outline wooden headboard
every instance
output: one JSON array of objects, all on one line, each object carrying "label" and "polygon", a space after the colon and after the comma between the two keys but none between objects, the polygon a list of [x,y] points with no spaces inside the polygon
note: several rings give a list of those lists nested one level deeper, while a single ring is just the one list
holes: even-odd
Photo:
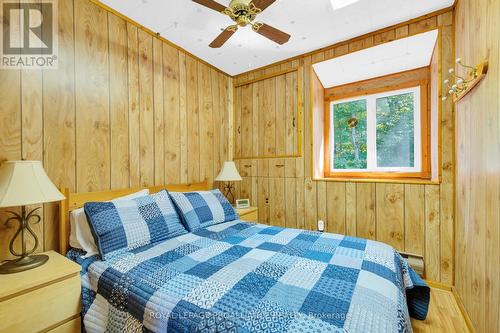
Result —
[{"label": "wooden headboard", "polygon": [[67,188],[60,189],[66,198],[60,202],[59,213],[59,237],[60,253],[65,255],[69,249],[69,234],[70,232],[69,221],[70,212],[83,206],[87,202],[98,202],[107,201],[136,192],[143,189],[149,189],[150,193],[155,193],[165,189],[170,191],[183,192],[203,190],[210,190],[212,185],[206,181],[202,183],[165,185],[148,187],[92,192],[71,193]]}]

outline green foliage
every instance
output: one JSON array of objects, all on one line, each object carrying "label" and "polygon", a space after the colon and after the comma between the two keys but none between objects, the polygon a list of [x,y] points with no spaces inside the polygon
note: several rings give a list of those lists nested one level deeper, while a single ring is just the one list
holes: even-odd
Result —
[{"label": "green foliage", "polygon": [[[351,102],[342,103],[334,105],[334,142],[335,140],[334,165],[335,169],[367,169],[367,109],[366,100],[360,100]],[[353,144],[352,135],[352,130],[348,125],[348,120],[353,117],[357,117],[358,125],[356,126],[354,138],[356,143],[356,148]],[[355,159],[355,150],[358,149],[358,160]]]},{"label": "green foliage", "polygon": [[377,122],[377,163],[379,167],[414,167],[414,108],[413,93],[399,95],[377,99],[377,108],[376,112]]},{"label": "green foliage", "polygon": [[[377,120],[376,129],[377,163],[379,167],[414,167],[414,114],[413,93],[380,98],[376,102],[376,116]],[[336,104],[333,109],[334,149],[334,169],[367,169],[367,100],[358,100],[350,102]],[[358,123],[354,130],[348,126],[348,120],[357,117]]]}]

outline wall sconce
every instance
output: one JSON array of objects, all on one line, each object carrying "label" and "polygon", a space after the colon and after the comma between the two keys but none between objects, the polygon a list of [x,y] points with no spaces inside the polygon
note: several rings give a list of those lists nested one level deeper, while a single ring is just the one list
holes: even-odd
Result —
[{"label": "wall sconce", "polygon": [[466,69],[467,73],[466,77],[464,77],[457,75],[454,68],[450,68],[448,71],[451,77],[443,81],[449,90],[446,95],[442,97],[443,101],[447,100],[451,95],[453,97],[453,101],[457,102],[470,92],[484,77],[488,70],[488,62],[487,60],[475,66],[471,66],[467,65],[462,62],[461,58],[457,58],[455,62],[457,65],[462,67]]}]

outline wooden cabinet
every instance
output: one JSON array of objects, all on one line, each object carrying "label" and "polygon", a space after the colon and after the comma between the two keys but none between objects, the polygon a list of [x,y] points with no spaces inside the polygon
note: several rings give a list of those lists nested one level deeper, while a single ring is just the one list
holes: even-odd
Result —
[{"label": "wooden cabinet", "polygon": [[301,111],[299,77],[299,69],[290,69],[264,78],[258,81],[251,80],[235,86],[235,103],[234,107],[235,117],[235,159],[252,158],[297,156],[301,154],[298,142],[301,129],[300,123]]},{"label": "wooden cabinet", "polygon": [[80,332],[80,308],[81,286],[79,271],[82,267],[53,251],[45,253],[49,256],[49,261],[43,265],[28,271],[0,276],[0,332],[47,332],[70,333]]}]

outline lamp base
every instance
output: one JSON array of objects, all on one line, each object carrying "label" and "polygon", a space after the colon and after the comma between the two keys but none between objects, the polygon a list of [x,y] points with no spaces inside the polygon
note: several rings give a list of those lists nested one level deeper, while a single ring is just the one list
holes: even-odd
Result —
[{"label": "lamp base", "polygon": [[24,271],[29,270],[42,265],[48,261],[49,257],[43,254],[41,255],[33,255],[24,257],[24,258],[8,261],[0,266],[0,274],[8,274],[20,272]]}]

